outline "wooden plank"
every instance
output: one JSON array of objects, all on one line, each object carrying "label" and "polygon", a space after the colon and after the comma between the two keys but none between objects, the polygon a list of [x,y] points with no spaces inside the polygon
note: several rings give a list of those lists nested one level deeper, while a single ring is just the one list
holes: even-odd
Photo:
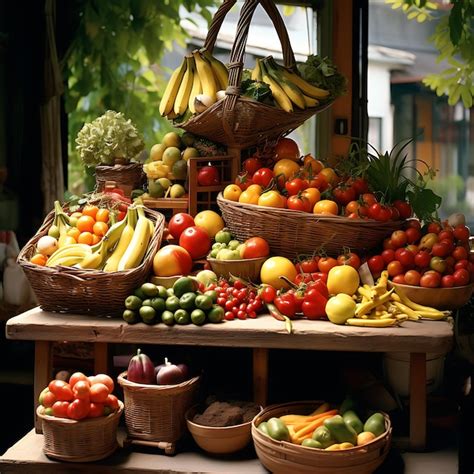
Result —
[{"label": "wooden plank", "polygon": [[94,345],[94,374],[108,374],[108,343],[96,342]]},{"label": "wooden plank", "polygon": [[415,451],[424,450],[426,445],[426,416],[427,411],[426,402],[426,353],[414,352],[410,354],[410,448]]},{"label": "wooden plank", "polygon": [[[131,474],[140,473],[212,473],[240,474],[244,472],[248,474],[263,474],[267,473],[266,469],[262,466],[250,448],[244,452],[222,457],[210,457],[193,446],[187,446],[175,456],[165,456],[158,450],[154,451],[150,449],[142,452],[126,449],[118,449],[116,453],[104,460],[92,463],[62,463],[48,459],[42,452],[43,442],[43,436],[36,434],[33,429],[0,457],[0,472],[45,473],[77,473],[81,472],[94,473],[115,472]],[[119,437],[123,437],[122,431]]]},{"label": "wooden plank", "polygon": [[45,387],[47,387],[52,378],[52,341],[35,341],[35,355],[34,378],[34,400],[35,426],[37,434],[42,432],[41,425],[41,421],[36,416],[36,410],[38,406],[38,399],[41,392]]},{"label": "wooden plank", "polygon": [[6,326],[6,334],[8,338],[22,340],[60,340],[94,342],[218,346],[219,347],[251,347],[340,351],[377,352],[447,352],[451,349],[453,341],[453,330],[450,322],[440,321],[405,322],[402,326],[390,328],[366,328],[335,325],[327,321],[293,320],[294,334],[288,334],[282,323],[267,315],[260,316],[254,319],[227,321],[220,324],[177,326],[172,327],[161,325],[149,326],[142,323],[129,325],[120,319],[97,318],[88,316],[43,312],[38,307],[9,320]]},{"label": "wooden plank", "polygon": [[258,404],[264,407],[267,405],[268,393],[268,349],[264,348],[253,348],[253,385],[254,401]]}]

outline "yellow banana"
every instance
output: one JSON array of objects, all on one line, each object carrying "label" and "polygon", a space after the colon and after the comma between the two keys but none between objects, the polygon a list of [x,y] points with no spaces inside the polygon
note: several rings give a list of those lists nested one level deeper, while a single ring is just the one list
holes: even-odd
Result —
[{"label": "yellow banana", "polygon": [[127,223],[117,244],[113,252],[107,259],[104,268],[104,272],[113,272],[117,271],[121,259],[127,250],[131,242],[134,235],[134,230],[136,222],[136,209],[131,206],[128,209],[126,219]]},{"label": "yellow banana", "polygon": [[319,100],[315,99],[304,94],[303,93],[303,97],[306,107],[315,107],[319,105],[320,104]]},{"label": "yellow banana", "polygon": [[[149,221],[149,220],[142,211],[138,219],[137,224],[134,231],[133,236],[127,249],[120,260],[118,267],[118,271],[123,271],[137,267],[141,262],[146,252],[151,235]],[[139,213],[143,208],[139,208]]]},{"label": "yellow banana", "polygon": [[262,70],[262,81],[268,84],[271,90],[273,97],[279,106],[281,108],[287,112],[293,112],[293,107],[292,102],[286,93],[282,88],[270,75],[266,69],[263,63],[261,61],[260,66]]},{"label": "yellow banana", "polygon": [[62,257],[58,260],[57,261],[54,266],[62,266],[71,267],[76,265],[80,263],[84,260],[84,256],[80,255],[75,255],[67,256],[67,255]]},{"label": "yellow banana", "polygon": [[293,103],[300,109],[305,109],[306,107],[305,101],[301,92],[292,82],[286,81],[275,67],[272,67],[271,61],[264,61],[265,68],[269,74],[280,86]]},{"label": "yellow banana", "polygon": [[367,319],[353,318],[349,318],[346,322],[347,325],[363,327],[374,327],[376,328],[393,326],[398,324],[398,320],[396,318],[378,319]]},{"label": "yellow banana", "polygon": [[255,66],[251,74],[251,79],[255,81],[262,81],[262,73],[260,65],[260,58],[259,60],[257,57]]},{"label": "yellow banana", "polygon": [[169,114],[173,110],[174,102],[182,81],[185,72],[186,66],[186,60],[184,59],[179,67],[175,69],[170,78],[163,94],[159,107],[159,112],[161,116],[165,116]]},{"label": "yellow banana", "polygon": [[196,69],[201,81],[203,93],[208,96],[214,101],[216,100],[217,85],[210,64],[200,55],[198,51],[194,51],[193,54],[195,61]]},{"label": "yellow banana", "polygon": [[92,253],[91,247],[87,245],[83,244],[69,244],[60,248],[53,253],[47,261],[46,266],[51,267],[60,264],[59,262],[66,258],[73,257],[79,257],[82,259],[88,254]]},{"label": "yellow banana", "polygon": [[282,68],[282,75],[285,80],[289,81],[299,88],[304,94],[310,97],[317,99],[323,99],[329,96],[329,91],[314,86],[306,81],[300,76],[294,73]]},{"label": "yellow banana", "polygon": [[180,115],[184,114],[187,108],[191,90],[193,85],[194,67],[194,60],[192,56],[186,56],[186,70],[184,74],[179,88],[175,99],[174,104],[173,110],[175,114]]},{"label": "yellow banana", "polygon": [[105,258],[107,255],[108,243],[104,236],[101,242],[101,244],[98,250],[86,256],[78,265],[79,268],[86,269],[97,269],[101,267]]},{"label": "yellow banana", "polygon": [[[201,81],[199,76],[200,75],[195,72],[194,71],[193,83],[192,88],[189,97],[188,106],[190,111],[194,114],[196,112],[195,107],[194,101],[196,96],[202,93],[202,86]],[[194,66],[195,68],[195,63]]]},{"label": "yellow banana", "polygon": [[228,85],[228,70],[224,63],[223,63],[212,55],[208,50],[204,48],[200,50],[205,59],[210,63],[219,90],[225,90]]}]

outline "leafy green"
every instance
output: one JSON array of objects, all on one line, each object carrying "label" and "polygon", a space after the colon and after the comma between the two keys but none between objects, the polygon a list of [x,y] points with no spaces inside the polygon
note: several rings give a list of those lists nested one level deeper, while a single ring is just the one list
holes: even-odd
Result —
[{"label": "leafy green", "polygon": [[267,103],[273,104],[273,98],[271,90],[268,84],[264,82],[252,80],[253,79],[247,79],[241,82],[241,89],[242,95],[250,98],[257,101]]}]

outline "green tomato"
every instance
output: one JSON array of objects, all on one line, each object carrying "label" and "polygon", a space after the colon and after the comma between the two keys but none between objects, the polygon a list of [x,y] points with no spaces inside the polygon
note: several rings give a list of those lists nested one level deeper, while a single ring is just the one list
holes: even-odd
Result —
[{"label": "green tomato", "polygon": [[193,310],[190,316],[191,318],[191,322],[196,325],[201,325],[205,323],[206,319],[206,315],[203,310],[199,309],[194,309],[196,310]]},{"label": "green tomato", "polygon": [[173,312],[179,309],[180,309],[180,302],[178,297],[176,296],[172,296],[168,297],[165,303],[166,309]]},{"label": "green tomato", "polygon": [[131,310],[138,310],[142,305],[142,299],[134,295],[130,295],[132,296],[127,297],[125,301],[125,305],[126,309]]},{"label": "green tomato", "polygon": [[162,321],[165,325],[171,326],[175,324],[174,313],[168,310],[166,310],[162,313],[161,317]]},{"label": "green tomato", "polygon": [[235,250],[239,247],[240,243],[238,240],[231,240],[228,244],[228,248],[231,250]]},{"label": "green tomato", "polygon": [[212,323],[219,323],[223,321],[224,320],[224,316],[225,312],[223,308],[215,303],[210,311],[208,311],[207,316],[208,320]]},{"label": "green tomato", "polygon": [[182,309],[191,310],[195,308],[195,301],[197,298],[195,293],[193,292],[187,292],[181,296],[179,302],[180,302],[180,306]]},{"label": "green tomato", "polygon": [[190,315],[187,310],[181,309],[179,309],[174,312],[174,319],[176,323],[182,325],[186,325],[190,323],[191,321]]},{"label": "green tomato", "polygon": [[194,303],[197,309],[206,310],[204,311],[211,309],[213,304],[213,300],[211,296],[203,294],[199,294],[195,299]]},{"label": "green tomato", "polygon": [[216,242],[228,244],[232,240],[232,236],[231,232],[227,229],[222,229],[216,233],[215,237],[214,237]]}]

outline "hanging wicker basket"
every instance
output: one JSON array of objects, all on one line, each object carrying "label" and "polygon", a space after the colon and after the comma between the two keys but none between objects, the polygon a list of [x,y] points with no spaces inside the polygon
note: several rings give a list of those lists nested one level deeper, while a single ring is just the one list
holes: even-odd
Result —
[{"label": "hanging wicker basket", "polygon": [[[289,133],[301,125],[309,118],[330,106],[330,102],[318,106],[290,112],[241,96],[240,86],[242,77],[243,63],[249,27],[256,7],[261,4],[270,18],[276,30],[281,44],[284,62],[284,66],[290,70],[296,70],[296,63],[286,28],[279,12],[273,1],[269,0],[246,0],[242,8],[239,19],[235,38],[230,57],[229,70],[229,80],[225,98],[217,102],[203,112],[176,126],[194,134],[222,143],[230,147],[240,149],[247,148],[263,142],[274,140]],[[204,46],[208,51],[212,52],[220,29],[226,15],[235,4],[237,0],[225,0],[216,13],[211,24]]]},{"label": "hanging wicker basket", "polygon": [[128,164],[116,164],[111,166],[103,165],[97,166],[95,170],[96,180],[96,187],[98,192],[103,191],[106,182],[111,181],[115,182],[117,186],[127,192],[142,187],[145,181],[145,175],[143,171],[143,165],[140,163],[130,163]]}]

